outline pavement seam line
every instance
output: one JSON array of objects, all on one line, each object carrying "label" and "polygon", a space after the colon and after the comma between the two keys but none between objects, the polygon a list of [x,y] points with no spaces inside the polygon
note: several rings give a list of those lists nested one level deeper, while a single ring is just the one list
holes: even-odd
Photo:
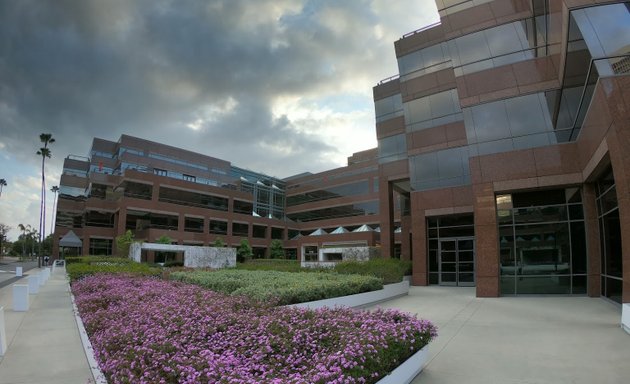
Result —
[{"label": "pavement seam line", "polygon": [[457,329],[453,335],[447,340],[437,353],[432,353],[430,358],[425,365],[425,368],[429,366],[429,365],[450,343],[461,331],[462,329],[470,319],[479,309],[483,303],[485,299],[480,299],[472,298],[465,307],[456,313],[450,320],[446,322],[445,327],[449,324],[463,312],[467,310],[470,306],[474,304],[478,304],[477,306],[468,317]]}]

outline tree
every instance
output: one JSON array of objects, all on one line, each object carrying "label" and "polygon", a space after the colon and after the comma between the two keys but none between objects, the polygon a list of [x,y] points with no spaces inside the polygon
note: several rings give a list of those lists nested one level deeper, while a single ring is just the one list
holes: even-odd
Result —
[{"label": "tree", "polygon": [[[42,157],[41,173],[42,177],[41,192],[40,217],[39,229],[40,243],[40,248],[43,241],[42,235],[43,237],[45,233],[45,216],[46,202],[45,167],[45,162],[46,158],[51,158],[51,152],[49,148],[48,149],[48,145],[56,141],[51,134],[42,133],[39,137],[41,142],[45,145],[36,153]],[[38,267],[41,267],[41,248],[40,250],[40,254],[38,258]]]},{"label": "tree", "polygon": [[8,185],[5,179],[0,179],[0,197],[2,193],[2,189],[3,187]]},{"label": "tree", "polygon": [[18,226],[18,227],[22,232],[22,239],[21,237],[22,243],[22,257],[26,256],[25,255],[26,236],[26,229],[27,227],[20,223]]},{"label": "tree", "polygon": [[157,238],[155,242],[159,244],[170,244],[172,243],[172,239],[169,237],[165,235],[161,235],[158,239]]},{"label": "tree", "polygon": [[0,223],[0,259],[4,254],[3,250],[4,252],[3,245],[4,245],[6,240],[6,236],[11,228],[11,227],[5,224]]},{"label": "tree", "polygon": [[51,218],[51,236],[54,232],[55,228],[55,221],[54,221],[56,214],[56,210],[57,194],[59,190],[59,186],[54,186],[50,189],[55,195],[55,197],[53,201],[53,208]]},{"label": "tree", "polygon": [[134,235],[132,231],[131,230],[127,230],[124,234],[116,237],[116,244],[119,252],[126,257],[128,256],[129,252],[129,248],[131,244],[134,240]]},{"label": "tree", "polygon": [[247,239],[242,239],[237,249],[237,261],[240,262],[244,262],[248,259],[252,257],[253,255],[252,249]]},{"label": "tree", "polygon": [[212,245],[214,247],[225,247],[225,245],[226,245],[224,241],[221,237],[217,237],[214,241]]},{"label": "tree", "polygon": [[270,248],[270,257],[273,259],[283,259],[285,258],[285,254],[282,241],[278,239],[275,239],[271,241]]}]

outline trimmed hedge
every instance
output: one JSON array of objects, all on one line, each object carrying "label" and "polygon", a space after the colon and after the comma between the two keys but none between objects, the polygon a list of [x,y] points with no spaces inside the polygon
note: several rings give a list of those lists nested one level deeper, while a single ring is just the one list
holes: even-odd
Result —
[{"label": "trimmed hedge", "polygon": [[404,276],[410,272],[411,268],[411,262],[394,259],[375,258],[368,261],[343,261],[336,264],[333,270],[338,273],[343,274],[356,274],[374,276],[382,279],[383,284],[389,284],[401,282]]},{"label": "trimmed hedge", "polygon": [[134,261],[130,259],[126,258],[111,257],[105,256],[82,256],[80,257],[66,257],[65,260],[67,265],[79,263],[87,264],[104,263],[108,263],[125,264],[134,263]]},{"label": "trimmed hedge", "polygon": [[101,273],[118,274],[128,274],[142,276],[160,276],[162,272],[161,268],[156,268],[146,264],[133,262],[118,262],[112,259],[105,261],[93,261],[90,263],[71,263],[66,266],[66,271],[71,282],[77,281],[83,277]]},{"label": "trimmed hedge", "polygon": [[250,271],[234,269],[228,269],[211,272],[196,271],[191,273],[183,272],[172,272],[169,279],[198,285],[219,292],[232,295],[243,295],[258,301],[272,302],[276,305],[284,305],[319,300],[377,290],[382,288],[381,279],[371,276],[349,275],[343,275],[332,273],[324,273],[265,271]]},{"label": "trimmed hedge", "polygon": [[[249,260],[243,263],[237,263],[237,269],[248,270],[269,270],[289,272],[308,272],[308,270],[302,269],[299,261],[294,260],[272,259],[252,259],[254,260]],[[317,268],[312,270],[317,271]]]},{"label": "trimmed hedge", "polygon": [[334,268],[301,268],[300,261],[288,260],[266,259],[252,260],[242,263],[237,263],[237,269],[246,270],[280,271],[289,272],[335,272],[341,274],[357,274],[361,275],[374,276],[382,279],[383,284],[388,284],[401,282],[404,275],[411,274],[411,262],[394,259],[375,258],[367,261],[346,261],[338,262]]}]

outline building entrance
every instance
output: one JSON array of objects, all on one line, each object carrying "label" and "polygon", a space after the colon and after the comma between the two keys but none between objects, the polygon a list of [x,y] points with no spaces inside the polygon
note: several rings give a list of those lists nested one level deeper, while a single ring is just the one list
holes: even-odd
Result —
[{"label": "building entrance", "polygon": [[473,237],[462,237],[458,238],[441,238],[439,241],[439,284],[451,286],[475,286],[475,250]]}]

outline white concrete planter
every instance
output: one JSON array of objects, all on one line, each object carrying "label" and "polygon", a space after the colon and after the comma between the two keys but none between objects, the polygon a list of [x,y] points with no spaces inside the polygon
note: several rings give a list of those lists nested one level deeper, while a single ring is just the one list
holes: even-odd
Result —
[{"label": "white concrete planter", "polygon": [[28,290],[29,294],[37,294],[39,291],[39,285],[40,287],[39,278],[40,280],[39,274],[34,274],[36,275],[29,275],[27,279],[28,279]]},{"label": "white concrete planter", "polygon": [[359,307],[373,304],[408,294],[409,290],[409,281],[404,281],[399,283],[385,285],[383,289],[376,291],[368,292],[346,296],[289,305],[287,307],[294,307],[314,309],[325,307],[345,306],[348,307]]},{"label": "white concrete planter", "polygon": [[625,303],[623,304],[622,305],[622,315],[621,326],[626,332],[630,334],[630,303]]},{"label": "white concrete planter", "polygon": [[13,309],[14,311],[19,312],[28,311],[29,307],[29,289],[30,285],[22,284],[14,284],[12,289]]},{"label": "white concrete planter", "polygon": [[428,359],[428,344],[409,358],[402,364],[395,369],[388,375],[377,382],[377,384],[409,384],[423,369]]}]

